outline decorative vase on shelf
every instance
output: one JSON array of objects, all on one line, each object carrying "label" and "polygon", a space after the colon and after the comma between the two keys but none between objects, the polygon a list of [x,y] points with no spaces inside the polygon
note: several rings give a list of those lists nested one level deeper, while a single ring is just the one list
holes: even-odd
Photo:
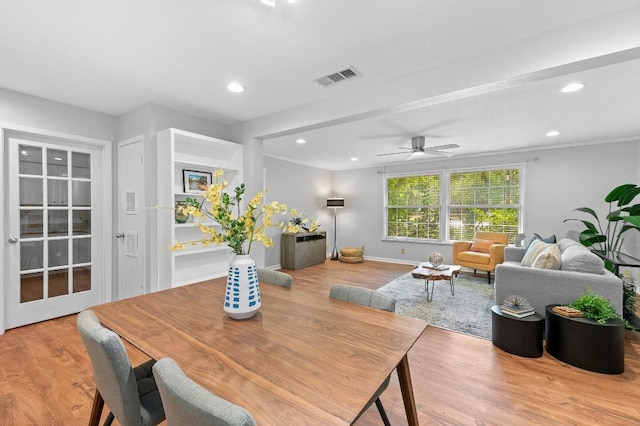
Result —
[{"label": "decorative vase on shelf", "polygon": [[259,284],[255,262],[249,255],[235,255],[230,263],[224,302],[224,310],[231,318],[240,320],[250,318],[258,311],[261,306],[261,298]]},{"label": "decorative vase on shelf", "polygon": [[189,217],[189,215],[186,211],[187,205],[185,201],[178,201],[175,206],[175,219],[176,223],[181,224],[182,224],[186,223]]}]

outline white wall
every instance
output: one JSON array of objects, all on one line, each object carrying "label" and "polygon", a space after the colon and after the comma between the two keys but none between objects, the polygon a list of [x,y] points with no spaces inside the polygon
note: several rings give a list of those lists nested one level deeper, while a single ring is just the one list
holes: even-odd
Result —
[{"label": "white wall", "polygon": [[[264,157],[265,177],[266,201],[270,202],[274,200],[285,204],[290,208],[294,208],[321,223],[321,229],[327,231],[328,242],[333,242],[333,217],[326,207],[326,198],[331,195],[331,172],[269,157]],[[274,240],[274,246],[265,250],[265,267],[276,267],[280,265],[280,235],[281,231],[276,228],[271,228],[268,233]]]},{"label": "white wall", "polygon": [[0,87],[0,123],[7,124],[25,126],[49,131],[112,141],[115,139],[115,126],[116,118],[110,115],[96,112],[8,90]]},{"label": "white wall", "polygon": [[[579,223],[563,223],[564,219],[575,217],[573,209],[583,206],[593,207],[604,218],[608,206],[603,200],[609,191],[619,184],[636,182],[638,167],[639,141],[593,145],[538,151],[528,153],[495,155],[470,158],[455,158],[410,164],[385,168],[386,173],[405,173],[417,171],[448,170],[475,167],[485,167],[524,164],[525,196],[524,231],[529,236],[535,232],[544,235],[555,234],[562,237],[582,229]],[[394,261],[412,263],[423,261],[434,251],[442,253],[446,262],[451,262],[451,245],[447,243],[432,244],[424,243],[383,241],[383,169],[371,169],[333,172],[333,185],[336,195],[345,197],[345,209],[339,212],[338,223],[338,237],[339,247],[365,245],[365,256]],[[629,245],[629,252],[638,254],[637,243]],[[405,249],[405,255],[401,254],[401,249]]]}]

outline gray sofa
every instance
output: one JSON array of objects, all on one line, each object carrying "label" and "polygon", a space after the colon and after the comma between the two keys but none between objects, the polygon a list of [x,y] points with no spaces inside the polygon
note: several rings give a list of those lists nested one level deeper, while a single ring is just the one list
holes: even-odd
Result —
[{"label": "gray sofa", "polygon": [[573,302],[589,288],[596,294],[604,297],[609,300],[618,313],[622,315],[623,303],[623,291],[622,280],[604,268],[604,263],[599,257],[577,242],[568,238],[564,238],[558,242],[562,258],[560,270],[544,269],[522,266],[521,262],[525,253],[525,249],[511,246],[505,248],[504,257],[504,263],[497,265],[496,270],[494,287],[496,304],[501,304],[505,298],[511,295],[517,295],[525,297],[532,305],[537,313],[545,316],[545,306],[549,304],[567,304]]}]

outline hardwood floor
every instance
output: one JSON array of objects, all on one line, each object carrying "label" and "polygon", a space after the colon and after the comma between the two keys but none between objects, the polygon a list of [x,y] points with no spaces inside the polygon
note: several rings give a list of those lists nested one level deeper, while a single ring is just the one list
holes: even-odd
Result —
[{"label": "hardwood floor", "polygon": [[[491,342],[429,326],[411,351],[409,359],[420,424],[432,425],[640,425],[640,332],[625,331],[625,372],[620,375],[605,375],[582,370],[558,361],[546,353],[541,358],[531,359],[514,356],[495,348]],[[0,425],[84,425],[89,417],[94,388],[90,364],[75,325],[76,319],[74,315],[10,330],[0,337]],[[410,266],[367,261],[361,264],[345,264],[333,261],[296,271],[286,271],[294,275],[294,286],[326,295],[332,284],[341,283],[377,288],[410,270]],[[381,398],[393,425],[406,425],[406,419],[396,375],[392,375],[392,382]],[[382,425],[379,415],[374,406],[358,421],[357,425]],[[133,364],[144,362],[144,355],[128,347]]]}]

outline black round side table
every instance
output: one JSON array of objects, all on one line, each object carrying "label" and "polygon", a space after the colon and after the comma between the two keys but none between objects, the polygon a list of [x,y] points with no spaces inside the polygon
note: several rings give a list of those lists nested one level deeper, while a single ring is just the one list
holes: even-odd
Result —
[{"label": "black round side table", "polygon": [[495,346],[507,352],[520,356],[534,358],[543,356],[543,341],[544,320],[542,316],[536,313],[523,318],[519,318],[503,313],[499,305],[492,306],[492,341]]},{"label": "black round side table", "polygon": [[552,311],[553,305],[546,305],[546,348],[548,353],[559,360],[580,368],[591,371],[608,374],[619,374],[624,372],[624,322],[620,319],[607,320],[603,325],[595,321],[580,317],[565,317]]}]

